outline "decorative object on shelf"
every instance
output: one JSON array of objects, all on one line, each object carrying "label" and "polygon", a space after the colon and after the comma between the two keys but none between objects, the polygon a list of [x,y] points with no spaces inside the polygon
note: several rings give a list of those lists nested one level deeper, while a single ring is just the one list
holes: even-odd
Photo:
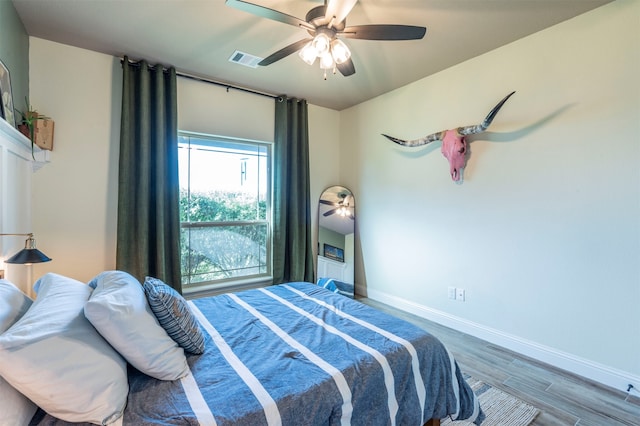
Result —
[{"label": "decorative object on shelf", "polygon": [[34,151],[33,153],[34,144],[44,150],[52,150],[53,146],[54,121],[48,117],[41,114],[30,105],[28,98],[25,98],[26,109],[24,111],[16,110],[21,115],[21,121],[17,128],[30,139],[32,146],[32,156],[35,160]]},{"label": "decorative object on shelf", "polygon": [[33,233],[0,233],[0,236],[26,236],[28,237],[25,242],[25,248],[20,251],[5,261],[5,263],[16,264],[27,264],[48,262],[53,260],[36,248],[36,243]]},{"label": "decorative object on shelf", "polygon": [[450,166],[450,171],[452,179],[457,182],[461,182],[462,176],[462,172],[465,166],[467,149],[467,144],[465,136],[482,132],[487,129],[503,105],[515,92],[515,90],[501,100],[490,112],[481,124],[462,127],[456,129],[446,130],[428,135],[422,138],[409,141],[403,140],[383,134],[383,136],[396,143],[404,146],[415,147],[425,145],[437,141],[442,141],[441,153],[449,160]]},{"label": "decorative object on shelf", "polygon": [[0,114],[11,126],[15,127],[15,121],[10,76],[8,69],[0,59],[0,96],[1,100],[0,105]]}]

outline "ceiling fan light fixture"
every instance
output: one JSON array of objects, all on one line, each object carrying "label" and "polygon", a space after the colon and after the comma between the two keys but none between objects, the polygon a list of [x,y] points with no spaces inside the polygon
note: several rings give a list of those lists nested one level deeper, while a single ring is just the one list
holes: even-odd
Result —
[{"label": "ceiling fan light fixture", "polygon": [[331,41],[327,34],[321,33],[316,35],[311,43],[317,54],[317,56],[321,56],[326,53],[328,53],[330,49]]},{"label": "ceiling fan light fixture", "polygon": [[349,49],[346,44],[342,41],[336,38],[331,43],[331,54],[336,64],[341,64],[347,61],[351,57],[351,53]]},{"label": "ceiling fan light fixture", "polygon": [[313,65],[317,57],[317,53],[314,47],[313,46],[312,42],[309,42],[298,53],[300,57],[303,61],[309,65]]},{"label": "ceiling fan light fixture", "polygon": [[320,68],[324,70],[330,69],[334,67],[334,60],[332,56],[329,52],[325,52],[324,54],[320,56]]}]

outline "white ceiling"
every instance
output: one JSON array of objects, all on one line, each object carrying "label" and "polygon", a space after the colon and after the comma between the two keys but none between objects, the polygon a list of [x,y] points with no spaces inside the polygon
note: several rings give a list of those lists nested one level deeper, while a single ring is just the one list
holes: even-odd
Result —
[{"label": "white ceiling", "polygon": [[[303,29],[258,17],[226,6],[224,0],[12,0],[29,35],[120,57],[127,55],[132,59],[145,59],[150,62],[176,66],[177,71],[272,94],[284,94],[306,99],[312,104],[340,110],[367,100],[605,4],[613,0],[360,0],[347,18],[347,25],[385,24],[402,24],[428,27],[425,39],[413,41],[373,41],[349,39],[345,40],[352,50],[356,74],[349,77],[330,74],[325,82],[318,65],[309,66],[294,54],[271,65],[254,69],[227,61],[235,50],[264,57],[308,35]],[[252,2],[304,19],[308,10],[324,3],[317,0],[256,0]]]}]

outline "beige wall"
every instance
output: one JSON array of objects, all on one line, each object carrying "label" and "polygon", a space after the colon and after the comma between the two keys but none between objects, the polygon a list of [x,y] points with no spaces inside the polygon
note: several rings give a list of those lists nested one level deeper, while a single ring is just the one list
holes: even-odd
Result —
[{"label": "beige wall", "polygon": [[[310,144],[309,151],[310,159],[311,191],[312,231],[313,239],[317,242],[318,234],[318,202],[323,191],[327,188],[342,182],[340,171],[343,160],[338,154],[340,145],[339,130],[340,116],[339,112],[321,107],[309,105],[309,124]],[[317,243],[313,248],[317,248]]]},{"label": "beige wall", "polygon": [[[359,261],[357,275],[365,278],[369,296],[603,381],[622,389],[640,377],[640,322],[636,314],[640,301],[640,114],[640,1],[618,1],[359,105],[341,113],[342,157],[351,161],[343,170],[344,182],[358,195]],[[462,186],[453,183],[439,143],[421,148],[402,148],[380,136],[381,132],[410,140],[448,128],[479,123],[494,105],[513,89],[518,92],[506,103],[487,133],[471,137],[470,154]],[[465,303],[447,299],[448,286],[466,289]]]},{"label": "beige wall", "polygon": [[33,228],[38,238],[39,247],[51,257],[54,261],[34,266],[36,277],[46,272],[58,272],[86,282],[101,271],[115,268],[115,250],[117,187],[117,168],[121,89],[120,63],[113,57],[31,37],[30,42],[30,82],[31,102],[38,111],[51,117],[55,122],[54,148],[51,163],[38,170],[33,177]]}]

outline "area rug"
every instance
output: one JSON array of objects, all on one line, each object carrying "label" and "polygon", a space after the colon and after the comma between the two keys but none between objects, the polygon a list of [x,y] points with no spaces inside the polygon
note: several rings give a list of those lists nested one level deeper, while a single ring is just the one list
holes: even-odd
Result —
[{"label": "area rug", "polygon": [[[539,409],[536,408],[515,397],[493,387],[472,377],[465,377],[468,383],[477,396],[486,417],[481,426],[527,426],[534,420],[539,413]],[[440,425],[463,426],[473,426],[473,423],[462,421],[452,421],[449,419],[443,419]]]}]

